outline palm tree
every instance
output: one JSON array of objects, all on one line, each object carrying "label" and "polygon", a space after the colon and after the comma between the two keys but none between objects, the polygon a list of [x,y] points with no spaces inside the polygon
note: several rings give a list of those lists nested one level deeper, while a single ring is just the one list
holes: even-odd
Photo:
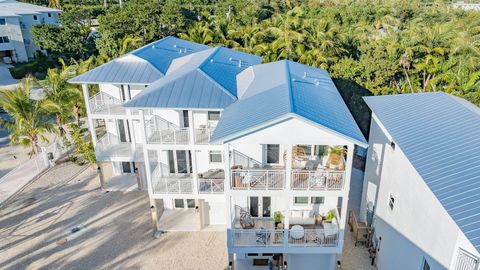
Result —
[{"label": "palm tree", "polygon": [[0,123],[10,132],[9,136],[11,140],[10,143],[13,144],[18,143],[24,147],[32,147],[32,154],[38,154],[40,149],[39,144],[39,139],[48,143],[48,139],[45,137],[45,133],[50,132],[54,130],[54,126],[49,120],[51,114],[46,110],[44,100],[37,100],[29,99],[33,84],[33,77],[27,77],[13,90],[4,90],[0,92],[0,104],[11,117],[11,120],[2,119]]},{"label": "palm tree", "polygon": [[180,38],[194,42],[207,45],[212,43],[214,39],[214,33],[208,26],[208,25],[203,22],[198,22],[191,28],[186,32],[188,33],[180,33],[179,36]]},{"label": "palm tree", "polygon": [[292,10],[288,11],[285,16],[279,15],[275,16],[272,22],[273,26],[267,28],[267,32],[274,36],[275,40],[271,44],[270,48],[274,51],[277,56],[277,60],[288,58],[294,60],[297,58],[296,47],[303,42],[304,36],[300,31],[303,21],[303,10],[300,8],[295,8]]},{"label": "palm tree", "polygon": [[64,125],[69,118],[76,117],[78,122],[78,110],[76,107],[77,103],[82,100],[82,95],[78,87],[70,84],[67,81],[69,77],[69,70],[65,66],[61,69],[49,69],[47,72],[47,76],[45,82],[44,91],[46,95],[45,103],[45,107],[56,116],[57,125],[59,133],[62,137],[65,133]]}]

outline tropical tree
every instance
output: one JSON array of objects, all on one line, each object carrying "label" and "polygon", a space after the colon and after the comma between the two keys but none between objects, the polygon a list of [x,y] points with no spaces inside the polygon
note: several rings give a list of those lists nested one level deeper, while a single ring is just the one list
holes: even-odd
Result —
[{"label": "tropical tree", "polygon": [[24,147],[30,147],[33,154],[38,154],[40,149],[39,141],[49,142],[45,134],[54,130],[54,124],[50,122],[51,115],[46,108],[44,100],[39,100],[31,99],[30,96],[34,82],[32,77],[27,77],[13,90],[4,90],[0,92],[0,104],[12,119],[1,119],[1,124],[10,132],[9,136],[12,144],[18,143]]}]

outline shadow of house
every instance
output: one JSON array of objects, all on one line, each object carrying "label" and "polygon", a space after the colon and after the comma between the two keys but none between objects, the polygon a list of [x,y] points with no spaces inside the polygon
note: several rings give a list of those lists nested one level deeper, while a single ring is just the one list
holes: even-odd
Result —
[{"label": "shadow of house", "polygon": [[363,87],[357,83],[351,80],[340,78],[332,78],[339,92],[353,116],[363,134],[368,141],[370,125],[371,117],[371,111],[365,102],[362,97],[367,96],[372,96],[373,94],[367,89]]}]

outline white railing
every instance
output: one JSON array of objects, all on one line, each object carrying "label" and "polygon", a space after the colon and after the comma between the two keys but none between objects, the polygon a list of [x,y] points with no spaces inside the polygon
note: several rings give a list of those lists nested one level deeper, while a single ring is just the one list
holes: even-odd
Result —
[{"label": "white railing", "polygon": [[251,168],[255,166],[262,166],[261,162],[254,159],[245,154],[236,150],[233,150],[231,154],[231,164],[235,166],[240,166],[244,168]]},{"label": "white railing", "polygon": [[270,229],[253,229],[249,230],[241,229],[232,229],[231,234],[233,246],[238,247],[250,247],[254,246],[259,247],[267,247],[284,246],[284,230]]},{"label": "white railing", "polygon": [[284,188],[285,184],[285,170],[260,170],[256,169],[246,170],[239,170],[235,169],[231,171],[231,188],[235,190],[280,190]]},{"label": "white railing", "polygon": [[106,93],[102,91],[100,91],[89,99],[89,102],[91,113],[114,114],[126,114],[125,108],[121,107],[122,102],[121,100]]},{"label": "white railing", "polygon": [[344,186],[345,171],[325,171],[321,170],[311,171],[300,170],[298,171],[292,171],[291,184],[291,190],[328,190],[335,191],[342,190]]},{"label": "white railing", "polygon": [[477,270],[479,265],[479,258],[478,258],[471,254],[461,249],[460,248],[458,255],[455,270]]},{"label": "white railing", "polygon": [[146,134],[148,143],[157,144],[189,144],[189,132],[188,128],[181,128],[174,124],[158,116],[154,116],[146,123]]},{"label": "white railing", "polygon": [[309,246],[320,247],[318,246],[327,247],[333,247],[337,246],[338,240],[338,229],[304,229],[300,231],[293,229],[289,229],[291,230],[287,230],[288,234],[288,246]]},{"label": "white railing", "polygon": [[338,243],[338,230],[329,230],[320,228],[318,229],[305,229],[301,231],[296,230],[268,229],[230,229],[229,236],[234,247],[315,247],[337,247]]},{"label": "white railing", "polygon": [[198,179],[198,192],[204,194],[208,194],[223,193],[224,191],[224,179]]},{"label": "white railing", "polygon": [[193,180],[189,174],[174,176],[162,176],[162,164],[157,164],[152,171],[152,186],[154,194],[189,194],[193,193]]},{"label": "white railing", "polygon": [[213,133],[214,129],[208,128],[197,128],[194,130],[195,136],[195,143],[198,144],[209,144],[210,142],[211,137]]}]

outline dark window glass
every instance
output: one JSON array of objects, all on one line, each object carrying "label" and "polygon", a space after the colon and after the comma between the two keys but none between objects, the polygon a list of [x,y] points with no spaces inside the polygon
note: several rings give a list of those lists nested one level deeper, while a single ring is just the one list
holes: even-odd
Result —
[{"label": "dark window glass", "polygon": [[52,16],[51,13],[48,13],[48,17],[51,17]]},{"label": "dark window glass", "polygon": [[169,165],[169,169],[170,173],[175,173],[175,168],[174,159],[173,150],[168,150],[168,155]]},{"label": "dark window glass", "polygon": [[220,112],[216,111],[209,111],[208,114],[208,120],[212,121],[216,121],[220,120]]},{"label": "dark window glass", "polygon": [[324,204],[324,197],[311,197],[311,204]]},{"label": "dark window glass", "polygon": [[0,18],[0,25],[6,25],[6,19],[2,18]]},{"label": "dark window glass", "polygon": [[308,197],[294,197],[294,204],[308,204]]},{"label": "dark window glass", "polygon": [[182,199],[174,199],[174,207],[177,208],[183,208],[185,207],[184,202],[184,200]]},{"label": "dark window glass", "polygon": [[193,199],[189,199],[185,200],[187,201],[187,208],[195,208],[195,200]]},{"label": "dark window glass", "polygon": [[131,169],[130,162],[122,162],[122,167],[123,173],[132,173]]},{"label": "dark window glass", "polygon": [[34,20],[37,20],[38,18],[35,14],[33,17]]},{"label": "dark window glass", "polygon": [[189,111],[185,110],[183,112],[183,123],[184,127],[189,127],[189,121],[188,112]]},{"label": "dark window glass", "polygon": [[277,144],[268,144],[267,147],[267,163],[278,164],[279,162],[279,145]]}]

